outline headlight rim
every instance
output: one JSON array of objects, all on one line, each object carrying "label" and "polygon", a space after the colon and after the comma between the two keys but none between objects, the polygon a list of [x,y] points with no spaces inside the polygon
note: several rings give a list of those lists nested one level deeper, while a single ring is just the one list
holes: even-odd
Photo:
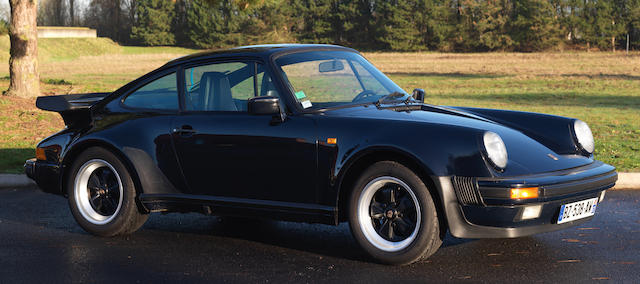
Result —
[{"label": "headlight rim", "polygon": [[[579,119],[575,119],[571,125],[572,137],[576,146],[580,153],[587,156],[592,156],[595,151],[595,139],[589,125],[585,122]],[[589,137],[590,141],[582,141],[581,140],[578,134],[577,128],[577,124],[584,124],[584,128],[585,126],[587,131],[588,129]],[[587,149],[589,145],[584,145],[584,142],[590,142],[591,150]],[[590,143],[585,143],[588,144]]]},{"label": "headlight rim", "polygon": [[[482,143],[482,151],[486,161],[498,172],[503,172],[508,165],[508,152],[506,148],[504,141],[500,135],[492,131],[485,131],[482,135],[481,139]],[[490,136],[494,135],[498,138],[501,143],[504,150],[504,163],[500,163],[500,162],[493,159],[491,154],[488,149],[487,144],[487,138],[488,134]]]}]

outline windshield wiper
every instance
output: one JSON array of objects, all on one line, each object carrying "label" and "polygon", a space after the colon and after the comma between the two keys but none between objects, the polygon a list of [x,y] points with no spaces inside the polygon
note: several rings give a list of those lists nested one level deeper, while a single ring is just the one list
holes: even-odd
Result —
[{"label": "windshield wiper", "polygon": [[398,92],[393,92],[391,93],[386,95],[382,97],[375,102],[373,103],[377,106],[375,107],[380,107],[381,104],[386,101],[390,101],[398,99],[403,97],[407,94],[405,94]]}]

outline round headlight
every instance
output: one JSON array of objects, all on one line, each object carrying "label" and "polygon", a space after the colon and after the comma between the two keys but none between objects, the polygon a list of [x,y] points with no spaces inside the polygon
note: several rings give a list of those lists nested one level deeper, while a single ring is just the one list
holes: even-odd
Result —
[{"label": "round headlight", "polygon": [[594,143],[594,139],[591,131],[588,125],[584,122],[580,120],[575,120],[573,129],[574,131],[575,137],[579,146],[584,150],[589,153],[593,153],[595,147]]},{"label": "round headlight", "polygon": [[501,169],[505,168],[507,164],[508,158],[506,147],[503,141],[499,135],[493,132],[485,132],[483,137],[484,145],[487,155],[490,161],[497,167]]}]

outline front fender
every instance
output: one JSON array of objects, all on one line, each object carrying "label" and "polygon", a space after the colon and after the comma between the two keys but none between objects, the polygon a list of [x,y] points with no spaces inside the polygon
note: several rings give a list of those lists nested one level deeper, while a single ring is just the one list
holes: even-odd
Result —
[{"label": "front fender", "polygon": [[457,109],[483,117],[519,131],[542,144],[556,153],[563,155],[581,155],[581,150],[577,145],[573,138],[572,129],[575,119],[552,115],[528,112],[464,107],[454,107]]}]

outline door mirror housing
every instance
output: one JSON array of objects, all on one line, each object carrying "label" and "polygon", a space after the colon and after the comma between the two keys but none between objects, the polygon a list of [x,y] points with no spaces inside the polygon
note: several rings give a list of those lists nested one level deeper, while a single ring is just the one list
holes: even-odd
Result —
[{"label": "door mirror housing", "polygon": [[421,103],[425,102],[424,101],[425,96],[425,92],[423,89],[417,88],[413,90],[412,96],[413,98]]},{"label": "door mirror housing", "polygon": [[253,97],[248,100],[248,104],[247,108],[249,114],[258,115],[272,115],[275,121],[276,117],[280,122],[284,121],[285,116],[280,107],[280,98],[273,96],[259,96],[257,97]]}]

